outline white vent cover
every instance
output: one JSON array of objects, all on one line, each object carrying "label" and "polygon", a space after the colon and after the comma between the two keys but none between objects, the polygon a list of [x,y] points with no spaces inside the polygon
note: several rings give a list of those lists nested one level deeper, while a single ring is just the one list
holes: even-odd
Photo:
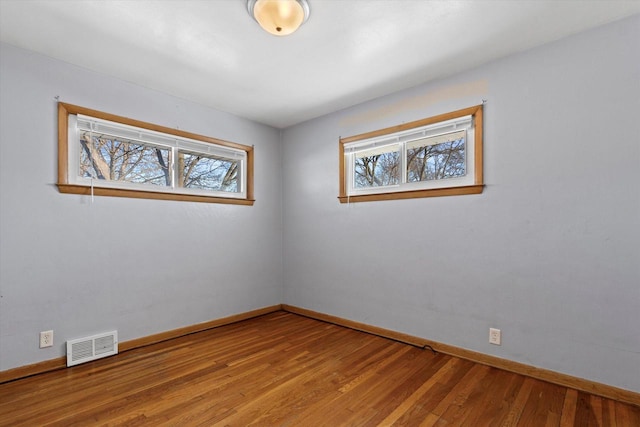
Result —
[{"label": "white vent cover", "polygon": [[78,339],[67,341],[67,367],[71,366],[108,356],[113,355],[118,353],[118,348],[117,331],[113,331]]}]

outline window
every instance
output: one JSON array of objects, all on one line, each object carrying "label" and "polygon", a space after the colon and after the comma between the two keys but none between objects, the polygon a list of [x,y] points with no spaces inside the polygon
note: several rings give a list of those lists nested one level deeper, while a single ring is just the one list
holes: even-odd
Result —
[{"label": "window", "polygon": [[251,147],[121,117],[59,102],[58,187],[62,193],[89,194],[112,196],[252,205],[254,201],[252,187],[253,148]]},{"label": "window", "polygon": [[340,139],[339,147],[340,169],[340,192],[339,199],[341,203],[468,194],[480,194],[483,190],[482,151],[482,105],[465,109],[392,127],[363,134]]}]

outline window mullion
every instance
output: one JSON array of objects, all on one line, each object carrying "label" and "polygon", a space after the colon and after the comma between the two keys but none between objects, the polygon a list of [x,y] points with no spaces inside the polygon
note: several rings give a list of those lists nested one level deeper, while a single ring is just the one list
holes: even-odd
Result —
[{"label": "window mullion", "polygon": [[171,151],[171,159],[170,161],[171,165],[172,189],[176,189],[177,188],[177,184],[179,181],[178,173],[179,175],[179,169],[176,164],[178,159],[178,148],[174,146]]},{"label": "window mullion", "polygon": [[356,158],[357,158],[355,153],[350,153],[351,159],[350,164],[351,168],[350,173],[351,186],[354,191],[355,191],[356,180],[355,176],[356,170],[355,164]]},{"label": "window mullion", "polygon": [[354,189],[352,176],[354,167],[353,169],[354,156],[350,153],[345,153],[345,166],[346,170],[344,171],[345,175],[345,184],[347,188],[347,194],[352,194]]},{"label": "window mullion", "polygon": [[407,180],[407,167],[406,142],[402,142],[401,144],[400,142],[400,166],[399,164],[401,177],[400,178],[400,185],[402,185],[406,184]]}]

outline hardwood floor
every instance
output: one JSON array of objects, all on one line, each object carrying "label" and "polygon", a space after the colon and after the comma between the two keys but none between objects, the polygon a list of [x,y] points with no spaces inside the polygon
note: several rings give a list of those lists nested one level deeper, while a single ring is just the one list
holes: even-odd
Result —
[{"label": "hardwood floor", "polygon": [[278,312],[123,353],[117,356],[0,385],[0,426],[170,425],[175,426],[558,426],[640,426],[640,408],[423,349],[285,312]]}]

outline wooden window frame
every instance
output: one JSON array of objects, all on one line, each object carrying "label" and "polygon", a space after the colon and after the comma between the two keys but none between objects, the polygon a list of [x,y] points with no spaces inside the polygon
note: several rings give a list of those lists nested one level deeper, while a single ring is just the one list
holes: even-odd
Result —
[{"label": "wooden window frame", "polygon": [[[196,202],[242,205],[253,205],[255,201],[253,195],[253,166],[254,160],[253,147],[153,124],[91,109],[66,103],[58,102],[58,178],[57,187],[61,193],[134,198]],[[246,192],[244,198],[200,195],[169,192],[146,191],[137,189],[100,187],[98,182],[94,187],[69,183],[69,136],[68,132],[69,116],[79,114],[162,133],[225,147],[246,151]]]},{"label": "wooden window frame", "polygon": [[[339,203],[349,203],[416,198],[479,194],[483,192],[484,185],[483,178],[483,104],[471,107],[382,129],[339,139]],[[347,187],[345,153],[345,144],[401,132],[470,115],[474,122],[474,181],[472,185],[465,185],[425,189],[403,190],[388,192],[383,191],[367,194],[349,195]]]}]

